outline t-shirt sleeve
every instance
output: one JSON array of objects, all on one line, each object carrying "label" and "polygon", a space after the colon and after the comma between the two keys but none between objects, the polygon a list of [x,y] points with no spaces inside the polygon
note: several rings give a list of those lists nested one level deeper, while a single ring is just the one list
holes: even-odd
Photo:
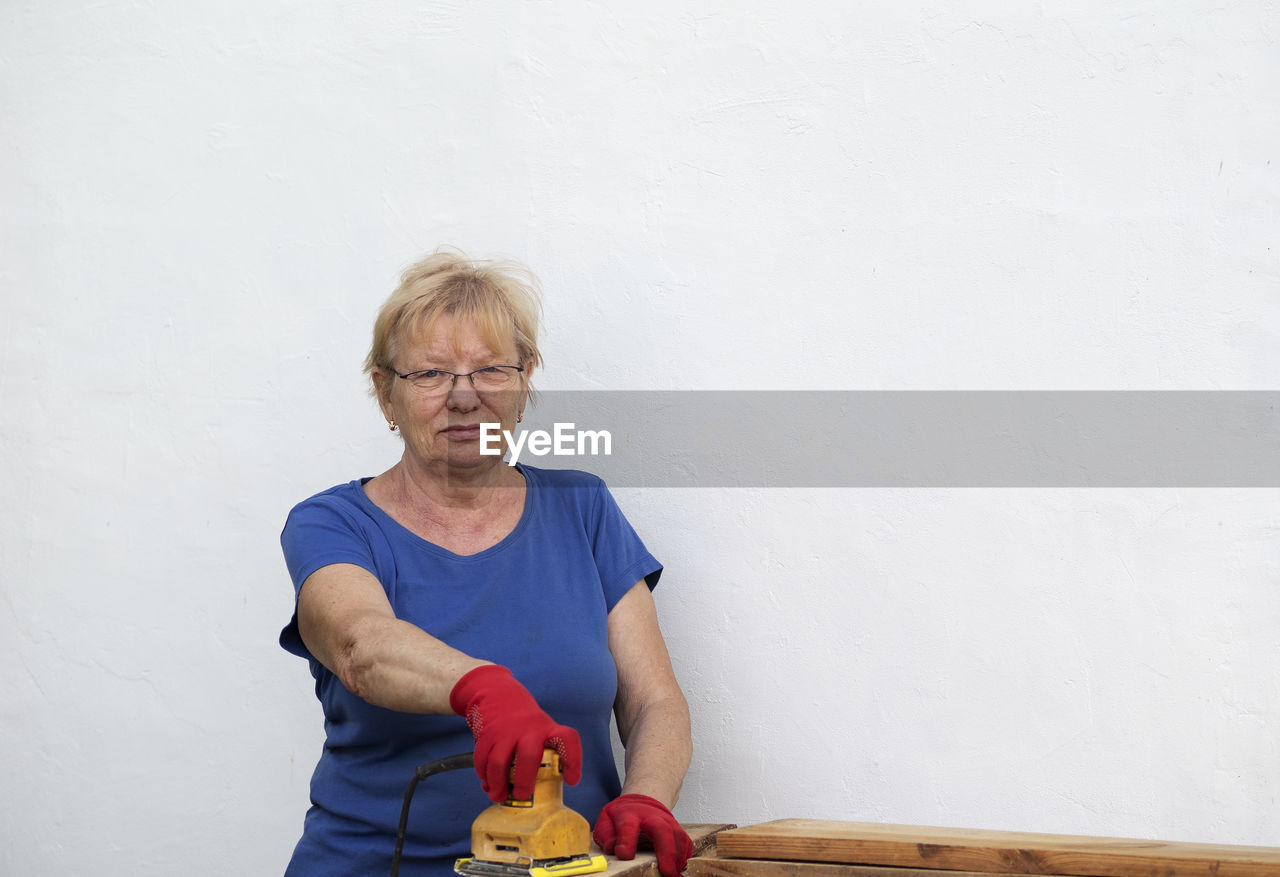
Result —
[{"label": "t-shirt sleeve", "polygon": [[595,492],[592,548],[604,591],[607,609],[611,611],[618,601],[640,580],[644,579],[651,591],[657,585],[663,567],[648,550],[624,515],[604,483],[600,482]]},{"label": "t-shirt sleeve", "polygon": [[[350,563],[364,568],[376,575],[375,561],[369,540],[352,515],[335,502],[316,497],[295,506],[288,517],[280,538],[286,564],[293,583],[296,597],[307,578],[322,567],[337,563]],[[312,657],[302,641],[297,628],[296,601],[294,615],[280,634],[280,645],[291,653],[308,658]]]}]

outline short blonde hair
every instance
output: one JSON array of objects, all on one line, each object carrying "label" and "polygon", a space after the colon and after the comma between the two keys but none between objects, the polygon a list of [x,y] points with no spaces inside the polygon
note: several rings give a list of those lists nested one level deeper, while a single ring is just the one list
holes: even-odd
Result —
[{"label": "short blonde hair", "polygon": [[542,361],[537,341],[542,296],[537,279],[528,268],[512,260],[473,260],[458,251],[443,247],[404,271],[399,285],[382,306],[375,320],[372,345],[363,370],[371,376],[379,369],[395,370],[394,360],[405,337],[430,333],[437,319],[444,314],[471,321],[487,343],[498,350],[513,342],[520,361],[516,364],[527,367],[540,365]]}]

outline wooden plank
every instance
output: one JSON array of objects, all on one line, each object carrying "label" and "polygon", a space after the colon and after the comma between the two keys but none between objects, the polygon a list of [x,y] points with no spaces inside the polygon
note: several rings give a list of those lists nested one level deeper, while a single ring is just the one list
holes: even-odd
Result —
[{"label": "wooden plank", "polygon": [[773,859],[924,868],[1006,874],[1065,875],[1072,877],[1275,877],[1280,874],[1280,848],[1199,844],[1127,839],[799,819],[785,819],[721,832],[717,837],[718,855],[723,858]]},{"label": "wooden plank", "polygon": [[[637,851],[635,858],[630,860],[620,860],[611,856],[607,857],[608,866],[606,870],[598,873],[603,877],[660,877],[655,854],[650,851]],[[683,824],[682,826],[689,835],[694,845],[694,857],[715,849],[715,839],[720,831],[736,827],[731,824]],[[600,853],[599,849],[593,844],[593,853]]]},{"label": "wooden plank", "polygon": [[684,877],[1001,877],[985,872],[927,869],[893,866],[859,865],[768,860],[734,859],[708,855],[689,860]]}]

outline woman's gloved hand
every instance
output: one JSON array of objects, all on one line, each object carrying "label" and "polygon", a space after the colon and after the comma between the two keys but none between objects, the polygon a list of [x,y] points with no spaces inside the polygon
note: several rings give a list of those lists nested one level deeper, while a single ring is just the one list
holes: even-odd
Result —
[{"label": "woman's gloved hand", "polygon": [[450,693],[450,707],[465,718],[475,739],[475,766],[484,790],[492,801],[501,802],[509,796],[525,801],[532,797],[544,748],[552,748],[559,754],[565,781],[572,785],[580,780],[582,756],[579,735],[571,728],[557,724],[540,708],[534,698],[512,675],[508,668],[498,665],[485,665],[463,674]]},{"label": "woman's gloved hand", "polygon": [[593,836],[603,851],[620,859],[633,859],[640,839],[647,839],[655,851],[660,872],[665,877],[677,877],[683,870],[693,851],[692,841],[670,811],[660,802],[650,797],[637,794],[626,794],[610,802],[602,811],[594,827]]}]

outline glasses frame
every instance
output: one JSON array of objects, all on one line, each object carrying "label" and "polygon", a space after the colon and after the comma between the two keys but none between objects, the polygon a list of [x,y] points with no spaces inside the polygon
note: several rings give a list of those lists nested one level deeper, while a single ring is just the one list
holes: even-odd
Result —
[{"label": "glasses frame", "polygon": [[466,373],[456,373],[448,370],[437,368],[430,368],[417,370],[407,373],[399,373],[394,368],[390,369],[396,377],[411,382],[414,377],[429,372],[435,372],[452,377],[450,382],[434,390],[426,390],[414,385],[414,389],[420,392],[441,392],[447,386],[449,392],[455,387],[459,378],[467,378],[476,393],[489,392],[476,386],[474,375],[492,368],[512,369],[519,374],[524,373],[525,368],[517,365],[503,364],[491,364]]}]

